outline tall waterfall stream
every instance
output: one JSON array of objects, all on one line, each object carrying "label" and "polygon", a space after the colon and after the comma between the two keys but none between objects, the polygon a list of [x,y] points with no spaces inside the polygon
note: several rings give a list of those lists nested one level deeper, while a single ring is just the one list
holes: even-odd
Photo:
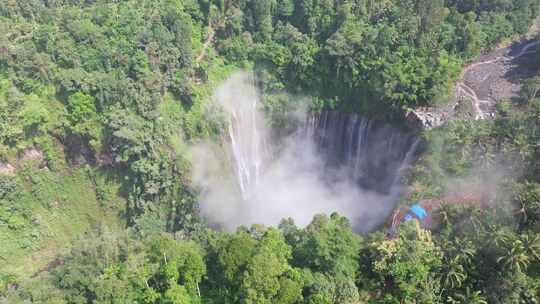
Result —
[{"label": "tall waterfall stream", "polygon": [[[272,131],[260,109],[259,94],[249,74],[237,74],[230,79],[216,92],[215,101],[222,107],[228,120],[223,149],[227,151],[225,159],[217,152],[212,152],[206,147],[198,151],[199,155],[212,154],[214,159],[208,158],[194,162],[194,171],[199,173],[194,180],[203,188],[201,209],[211,222],[228,229],[232,229],[239,225],[258,223],[276,225],[283,218],[291,217],[300,225],[306,225],[316,213],[338,212],[348,217],[358,231],[367,231],[379,225],[392,210],[400,190],[400,177],[413,159],[418,142],[415,136],[381,122],[365,119],[359,115],[329,111],[302,115],[298,129],[290,135],[277,141],[271,138]],[[233,170],[235,182],[227,182],[227,177],[221,167],[208,169],[217,158]]]}]

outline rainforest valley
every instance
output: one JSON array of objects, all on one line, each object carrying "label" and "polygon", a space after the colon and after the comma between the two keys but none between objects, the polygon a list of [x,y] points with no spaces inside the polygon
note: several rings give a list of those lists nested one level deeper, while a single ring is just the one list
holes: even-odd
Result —
[{"label": "rainforest valley", "polygon": [[[116,303],[179,304],[211,303],[278,304],[369,303],[540,304],[540,79],[539,0],[0,0],[0,303],[97,304]],[[417,201],[429,211],[429,221],[401,220],[401,214]]]}]

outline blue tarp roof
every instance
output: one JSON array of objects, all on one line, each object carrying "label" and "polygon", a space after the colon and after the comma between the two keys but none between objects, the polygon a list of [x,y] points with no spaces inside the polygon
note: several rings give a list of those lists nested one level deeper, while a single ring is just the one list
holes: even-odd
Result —
[{"label": "blue tarp roof", "polygon": [[426,210],[417,203],[410,207],[410,212],[415,215],[418,219],[422,220],[423,219],[427,216],[427,214]]}]

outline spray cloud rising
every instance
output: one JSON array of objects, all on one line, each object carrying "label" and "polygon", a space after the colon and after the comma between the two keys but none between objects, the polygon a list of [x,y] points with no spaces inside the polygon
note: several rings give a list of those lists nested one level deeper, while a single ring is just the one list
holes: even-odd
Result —
[{"label": "spray cloud rising", "polygon": [[[394,172],[385,178],[392,181],[387,187],[387,191],[375,191],[359,185],[359,180],[369,179],[371,165],[385,163],[382,158],[366,160],[369,154],[372,159],[383,152],[387,154],[398,141],[403,142],[403,136],[389,136],[386,128],[369,128],[369,124],[355,116],[344,118],[338,114],[312,115],[299,115],[304,122],[302,127],[292,134],[276,142],[271,140],[271,131],[259,106],[259,95],[250,74],[236,73],[215,92],[214,101],[225,113],[228,126],[225,131],[223,145],[212,143],[201,143],[192,147],[193,181],[201,190],[201,211],[210,222],[226,229],[233,229],[239,225],[261,224],[276,225],[283,218],[292,217],[298,225],[304,226],[309,223],[315,214],[337,212],[348,217],[358,231],[367,231],[375,227],[392,211],[400,186],[395,182],[403,167],[409,161],[416,144],[407,143],[398,156],[399,162],[392,165]],[[346,145],[340,149],[346,157],[339,163],[328,161],[337,153],[335,145]],[[386,143],[384,146],[372,144],[376,141]],[[335,141],[334,137],[339,137],[341,142]]]}]

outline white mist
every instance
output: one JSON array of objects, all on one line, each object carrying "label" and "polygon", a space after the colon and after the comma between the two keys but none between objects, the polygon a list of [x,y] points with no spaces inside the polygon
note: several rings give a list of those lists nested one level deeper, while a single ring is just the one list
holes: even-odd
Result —
[{"label": "white mist", "polygon": [[[376,193],[359,187],[349,167],[332,171],[332,178],[328,178],[328,167],[319,152],[318,146],[321,136],[315,136],[316,131],[315,124],[321,122],[312,117],[306,120],[304,128],[277,143],[270,140],[271,131],[260,108],[260,98],[251,75],[243,73],[236,73],[215,92],[214,100],[226,114],[228,125],[223,145],[203,143],[192,148],[193,181],[201,190],[201,211],[210,222],[229,230],[241,225],[259,224],[276,225],[284,218],[292,217],[299,226],[307,225],[315,214],[337,212],[348,217],[352,221],[355,228],[361,231],[367,231],[380,224],[392,210],[398,193],[397,188],[385,194]],[[346,136],[351,138],[345,142],[353,142],[353,133],[357,134],[355,140],[355,149],[347,149],[347,162],[357,175],[362,162],[369,161],[361,158],[362,149],[369,123],[354,117],[347,127]],[[410,157],[408,152],[404,161],[408,162]],[[353,132],[359,127],[359,131]]]}]

